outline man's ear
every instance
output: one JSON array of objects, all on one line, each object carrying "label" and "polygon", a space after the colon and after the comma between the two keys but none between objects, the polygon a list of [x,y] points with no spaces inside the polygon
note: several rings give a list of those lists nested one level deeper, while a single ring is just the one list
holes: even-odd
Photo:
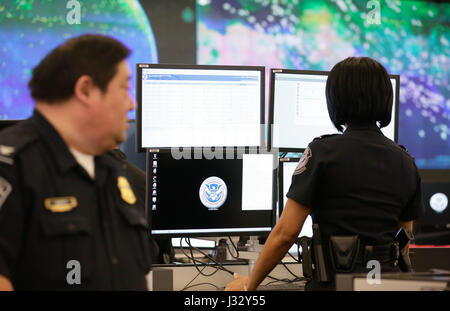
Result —
[{"label": "man's ear", "polygon": [[74,89],[74,96],[82,103],[86,105],[89,105],[95,95],[95,93],[99,91],[97,86],[94,83],[91,77],[87,75],[82,75],[84,76],[79,77],[75,84]]}]

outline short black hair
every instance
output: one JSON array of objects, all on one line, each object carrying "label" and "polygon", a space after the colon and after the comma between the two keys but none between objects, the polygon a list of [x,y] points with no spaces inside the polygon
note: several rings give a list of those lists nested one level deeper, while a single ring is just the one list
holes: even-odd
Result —
[{"label": "short black hair", "polygon": [[100,88],[102,92],[105,92],[108,84],[117,72],[117,68],[118,64],[129,56],[131,52],[127,47],[117,40],[110,37],[98,34],[85,34],[71,39],[58,46],[49,53],[45,57],[33,70],[32,77],[28,85],[33,99],[45,101],[49,103],[70,98],[73,94],[76,81],[83,75],[88,75],[93,79],[93,83]]},{"label": "short black hair", "polygon": [[326,85],[326,97],[328,112],[331,120],[338,131],[343,131],[342,125],[349,124],[366,124],[380,122],[380,128],[387,126],[391,120],[393,100],[393,93],[392,86],[389,75],[384,67],[377,61],[367,57],[349,57],[338,63],[333,67],[329,74]]}]

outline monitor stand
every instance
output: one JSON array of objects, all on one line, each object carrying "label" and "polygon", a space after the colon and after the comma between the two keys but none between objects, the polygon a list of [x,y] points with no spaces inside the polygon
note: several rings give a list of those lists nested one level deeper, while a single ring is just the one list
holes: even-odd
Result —
[{"label": "monitor stand", "polygon": [[248,276],[249,276],[262,250],[263,246],[264,245],[260,244],[257,236],[250,236],[248,241],[246,245],[245,245],[247,250],[245,251],[239,251],[239,258],[248,260]]}]

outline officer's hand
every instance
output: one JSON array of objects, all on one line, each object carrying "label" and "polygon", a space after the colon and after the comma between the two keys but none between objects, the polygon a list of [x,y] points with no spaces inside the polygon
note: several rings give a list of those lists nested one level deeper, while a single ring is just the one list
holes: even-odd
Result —
[{"label": "officer's hand", "polygon": [[237,273],[234,273],[234,276],[235,280],[227,284],[225,291],[244,291],[245,289],[244,285],[246,281],[247,283],[248,277],[246,276],[242,276]]},{"label": "officer's hand", "polygon": [[2,275],[0,275],[0,291],[13,291],[14,289],[12,283],[7,278]]}]

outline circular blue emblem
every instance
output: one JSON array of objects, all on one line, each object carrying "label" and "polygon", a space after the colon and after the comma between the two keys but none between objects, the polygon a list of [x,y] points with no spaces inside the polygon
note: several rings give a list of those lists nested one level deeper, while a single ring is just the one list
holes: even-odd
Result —
[{"label": "circular blue emblem", "polygon": [[223,205],[226,200],[227,196],[227,187],[225,183],[221,178],[213,176],[208,178],[204,180],[200,187],[199,194],[200,199],[203,205],[209,209],[214,210],[219,209]]}]

